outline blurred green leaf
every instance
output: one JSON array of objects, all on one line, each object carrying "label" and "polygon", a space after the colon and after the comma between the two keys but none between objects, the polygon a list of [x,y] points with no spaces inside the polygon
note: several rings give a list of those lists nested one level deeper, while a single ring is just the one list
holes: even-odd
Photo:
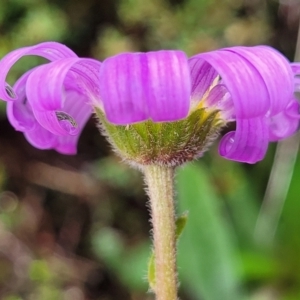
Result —
[{"label": "blurred green leaf", "polygon": [[274,256],[267,253],[257,252],[244,252],[241,256],[243,263],[243,269],[242,271],[244,275],[243,276],[244,281],[248,282],[259,281],[263,281],[267,282],[274,279],[281,273],[281,269]]},{"label": "blurred green leaf", "polygon": [[123,242],[120,235],[114,230],[110,228],[104,228],[95,233],[93,239],[93,246],[95,253],[101,257],[112,269],[116,270],[119,268],[119,264],[123,257],[124,247]]},{"label": "blurred green leaf", "polygon": [[[212,188],[221,195],[224,199],[236,233],[238,238],[239,245],[244,248],[250,249],[256,248],[253,237],[259,209],[259,201],[256,200],[263,196],[259,196],[257,185],[258,180],[256,176],[252,179],[250,181],[248,175],[245,171],[245,166],[241,164],[226,160],[216,155],[215,154],[209,167],[210,172],[214,181],[214,185]],[[261,182],[261,177],[258,178]],[[261,170],[260,173],[264,173]]]},{"label": "blurred green leaf", "polygon": [[189,210],[189,220],[179,246],[179,273],[184,284],[188,289],[189,293],[196,299],[213,300],[224,300],[243,299],[237,266],[240,262],[237,253],[236,240],[232,229],[224,217],[224,212],[220,209],[221,201],[214,192],[214,188],[208,178],[209,172],[203,167],[189,164],[184,168],[180,169],[178,176],[178,200],[180,211]]},{"label": "blurred green leaf", "polygon": [[149,256],[150,246],[148,242],[140,243],[133,247],[127,249],[124,247],[124,243],[120,235],[114,230],[110,228],[104,228],[96,233],[93,240],[93,245],[95,253],[102,258],[105,263],[112,270],[113,270],[122,282],[133,290],[140,290],[147,291],[147,285],[146,278],[147,272],[147,260]]},{"label": "blurred green leaf", "polygon": [[150,245],[148,241],[144,241],[146,242],[141,242],[137,245],[128,249],[122,258],[119,265],[119,273],[122,280],[131,290],[146,292],[148,288],[147,277],[147,263],[149,256],[150,249]]},{"label": "blurred green leaf", "polygon": [[129,167],[125,164],[120,164],[119,161],[114,158],[109,157],[100,160],[95,164],[93,166],[93,171],[96,176],[101,180],[110,184],[116,188],[122,189],[124,193],[133,194],[138,192],[140,188],[140,183],[142,182],[140,174],[138,171]]},{"label": "blurred green leaf", "polygon": [[295,288],[296,294],[300,294],[300,258],[299,254],[300,250],[300,220],[299,216],[300,212],[300,184],[299,186],[300,178],[300,157],[298,154],[290,187],[283,209],[276,236],[276,249],[280,259],[282,268],[281,277],[287,280],[292,281],[297,288]]},{"label": "blurred green leaf", "polygon": [[47,282],[52,277],[51,272],[49,269],[49,267],[46,261],[42,260],[33,260],[30,266],[29,273],[30,278],[32,281],[43,282]]}]

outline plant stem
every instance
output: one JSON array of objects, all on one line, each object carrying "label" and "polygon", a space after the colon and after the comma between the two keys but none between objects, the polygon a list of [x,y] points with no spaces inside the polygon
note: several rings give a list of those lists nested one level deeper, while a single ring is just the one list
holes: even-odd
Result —
[{"label": "plant stem", "polygon": [[172,168],[155,165],[149,165],[144,167],[144,172],[150,200],[150,205],[152,218],[155,264],[155,288],[156,300],[177,300],[177,282],[176,259],[175,217],[174,196],[173,190],[174,180],[174,169]]}]

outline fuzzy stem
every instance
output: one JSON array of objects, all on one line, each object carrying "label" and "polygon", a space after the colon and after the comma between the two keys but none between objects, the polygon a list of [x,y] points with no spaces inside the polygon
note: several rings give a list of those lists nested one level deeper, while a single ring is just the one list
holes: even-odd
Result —
[{"label": "fuzzy stem", "polygon": [[176,259],[175,217],[175,212],[173,195],[174,175],[174,168],[166,167],[155,165],[149,165],[144,167],[144,172],[149,195],[153,229],[154,252],[155,258],[155,288],[156,300],[177,300],[177,282]]}]

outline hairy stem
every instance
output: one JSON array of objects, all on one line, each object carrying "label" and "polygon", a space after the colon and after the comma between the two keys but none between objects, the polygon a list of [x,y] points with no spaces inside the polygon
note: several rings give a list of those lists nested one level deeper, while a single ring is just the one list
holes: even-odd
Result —
[{"label": "hairy stem", "polygon": [[150,205],[152,217],[154,250],[155,260],[155,286],[154,291],[156,295],[156,300],[177,300],[177,282],[176,259],[175,217],[175,212],[173,195],[174,175],[174,169],[169,167],[164,167],[156,165],[149,165],[144,167],[145,178],[148,188],[148,192],[150,199]]}]

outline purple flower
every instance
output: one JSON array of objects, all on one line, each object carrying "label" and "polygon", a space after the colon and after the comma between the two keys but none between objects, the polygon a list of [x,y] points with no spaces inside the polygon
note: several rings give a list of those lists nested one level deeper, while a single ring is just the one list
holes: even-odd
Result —
[{"label": "purple flower", "polygon": [[[53,149],[65,154],[72,154],[76,153],[77,140],[82,129],[92,112],[92,106],[90,103],[94,97],[99,98],[98,80],[100,67],[101,63],[95,60],[78,58],[77,55],[65,46],[54,42],[48,42],[29,47],[21,48],[10,53],[3,58],[0,62],[0,98],[7,101],[7,114],[10,121],[16,130],[22,131],[29,142],[36,147],[40,149]],[[26,73],[16,82],[12,88],[5,82],[6,76],[10,69],[19,59],[26,55],[37,55],[48,59],[50,62],[32,69]]]},{"label": "purple flower", "polygon": [[[236,122],[236,130],[226,134],[220,141],[219,153],[227,159],[250,163],[255,163],[264,157],[269,142],[285,138],[297,131],[299,116],[299,105],[294,95],[294,91],[300,88],[300,80],[294,75],[300,73],[300,67],[296,64],[291,65],[279,52],[267,46],[245,47],[235,47],[199,54],[188,59],[182,51],[160,51],[144,53],[125,53],[106,59],[102,64],[96,60],[79,58],[68,48],[58,43],[50,42],[30,47],[18,49],[4,57],[0,62],[0,98],[8,102],[8,117],[13,126],[24,133],[29,142],[41,149],[53,148],[60,152],[70,154],[76,152],[77,137],[94,107],[101,109],[109,122],[119,125],[126,125],[150,119],[154,122],[169,122],[183,119],[198,108],[204,108],[208,110],[218,110],[225,123]],[[38,55],[49,59],[49,63],[35,68],[24,74],[11,89],[5,82],[6,75],[14,63],[23,55]]]},{"label": "purple flower", "polygon": [[236,122],[236,130],[228,133],[221,140],[219,150],[220,154],[227,159],[250,163],[254,163],[262,159],[266,152],[269,141],[275,141],[288,137],[298,129],[299,115],[299,106],[294,96],[294,73],[289,62],[278,51],[266,46],[255,47],[235,47],[199,54],[188,59],[182,51],[164,51],[144,53],[133,53],[122,54],[109,58],[103,62],[100,73],[100,91],[101,101],[108,120],[112,123],[124,125],[149,119],[155,122],[173,121],[185,118],[197,108],[204,107],[208,110],[219,110],[225,122]]}]

